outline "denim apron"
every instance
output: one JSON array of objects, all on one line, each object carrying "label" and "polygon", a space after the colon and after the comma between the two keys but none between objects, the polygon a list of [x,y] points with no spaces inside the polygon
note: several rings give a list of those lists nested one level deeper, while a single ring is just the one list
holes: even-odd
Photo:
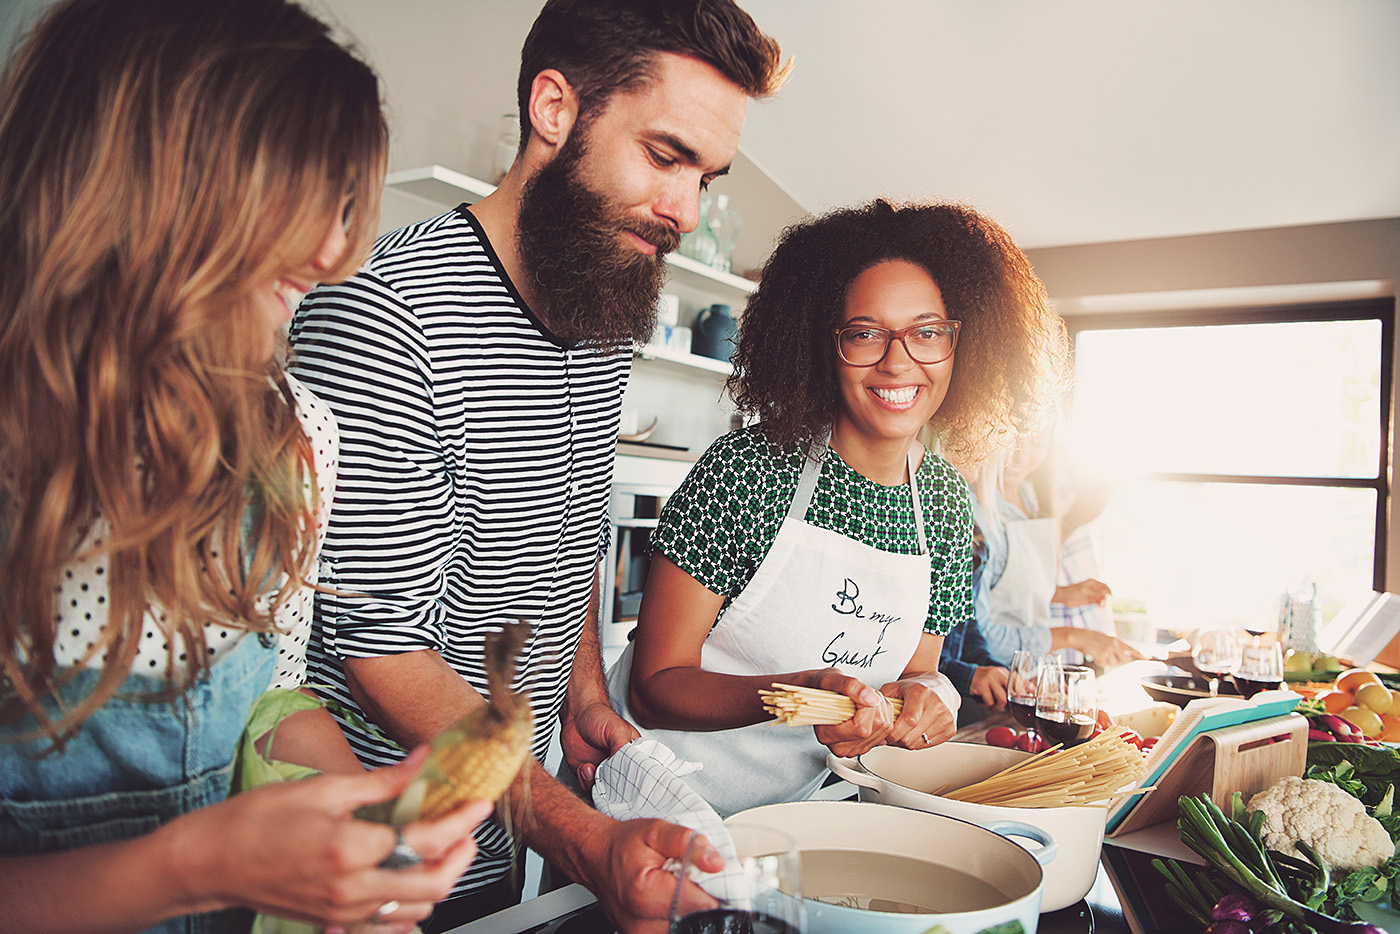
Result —
[{"label": "denim apron", "polygon": [[[771,547],[752,578],[713,627],[701,650],[703,670],[745,675],[835,667],[875,688],[899,679],[919,644],[929,607],[930,561],[917,482],[914,449],[908,459],[909,484],[919,544],[919,554],[889,553],[804,521],[821,471],[819,456],[827,448],[825,437],[808,453],[794,498]],[[825,748],[811,729],[764,722],[734,729],[714,731],[639,730],[642,736],[657,739],[683,759],[704,765],[683,779],[723,817],[751,807],[811,797],[828,774]],[[632,719],[626,703],[633,651],[631,642],[609,673],[610,699],[623,718]]]},{"label": "denim apron", "polygon": [[[5,739],[35,729],[33,717],[0,726],[0,852],[7,856],[36,855],[125,840],[147,834],[177,816],[221,801],[228,796],[233,755],[253,701],[268,687],[275,664],[274,640],[268,634],[247,634],[172,704],[163,698],[164,680],[134,673],[124,683],[119,694],[94,713],[61,751],[42,756],[51,745],[45,738],[16,744]],[[254,915],[243,908],[170,919],[147,930],[156,934],[245,934]],[[98,680],[98,669],[84,669],[61,692],[70,703],[87,696]],[[45,700],[47,714],[56,718],[58,709],[52,698]],[[131,695],[156,692],[157,700],[134,700]]]}]

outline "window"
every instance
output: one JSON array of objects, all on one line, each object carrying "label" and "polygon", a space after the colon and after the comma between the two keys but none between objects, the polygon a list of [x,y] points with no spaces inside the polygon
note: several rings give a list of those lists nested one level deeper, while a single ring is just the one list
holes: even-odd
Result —
[{"label": "window", "polygon": [[1143,609],[1163,628],[1186,630],[1209,624],[1273,628],[1284,592],[1309,580],[1317,584],[1325,621],[1359,593],[1383,588],[1394,302],[1374,300],[1327,305],[1223,312],[1081,317],[1068,321],[1075,341],[1075,391],[1067,422],[1070,453],[1082,466],[1111,480],[1115,493],[1100,520],[1103,579],[1113,588],[1115,609]]}]

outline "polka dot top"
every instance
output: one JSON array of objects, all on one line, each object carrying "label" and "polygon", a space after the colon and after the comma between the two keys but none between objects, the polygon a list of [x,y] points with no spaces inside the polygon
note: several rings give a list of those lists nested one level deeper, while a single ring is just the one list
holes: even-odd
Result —
[{"label": "polka dot top", "polygon": [[[90,557],[73,561],[65,570],[55,592],[58,601],[55,658],[59,666],[77,665],[100,635],[107,621],[107,556],[100,551],[111,527],[99,518],[78,551],[96,551]],[[317,397],[288,374],[286,379],[297,407],[298,417],[313,447],[320,505],[316,541],[318,554],[323,541],[334,490],[337,464],[338,434],[332,413]],[[311,626],[314,591],[304,586],[280,607],[276,616],[279,626],[277,667],[272,687],[296,687],[305,680],[305,650]],[[164,614],[156,607],[147,612],[138,654],[133,663],[133,673],[165,678],[168,674],[169,646]],[[244,631],[206,622],[204,636],[211,662],[248,634]],[[99,668],[104,660],[99,655],[87,663]],[[188,660],[182,651],[175,658],[177,667]],[[317,565],[313,564],[310,584],[319,578]],[[311,495],[309,478],[306,487],[307,498]]]},{"label": "polka dot top", "polygon": [[[775,538],[799,482],[803,454],[776,447],[752,426],[724,435],[707,450],[663,508],[651,545],[711,591],[725,597],[721,615],[752,578]],[[966,483],[950,464],[937,455],[925,454],[917,475],[931,557],[930,603],[924,632],[943,636],[957,623],[972,616],[972,517]],[[881,550],[901,554],[917,554],[919,549],[909,485],[886,487],[859,474],[828,446],[806,521]]]}]

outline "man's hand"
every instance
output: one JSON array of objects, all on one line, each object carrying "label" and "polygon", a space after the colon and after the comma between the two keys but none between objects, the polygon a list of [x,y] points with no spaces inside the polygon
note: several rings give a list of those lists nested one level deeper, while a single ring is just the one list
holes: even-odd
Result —
[{"label": "man's hand", "polygon": [[[663,867],[667,859],[684,857],[687,844],[694,832],[689,828],[655,819],[639,819],[612,823],[599,859],[590,862],[584,884],[596,897],[621,934],[663,934],[667,931],[670,902],[676,886],[676,877]],[[724,868],[723,858],[715,848],[702,838],[697,841],[692,853],[692,864],[704,872],[718,872]],[[678,907],[682,911],[702,910],[713,905],[713,900],[698,886],[689,883],[682,892]]]},{"label": "man's hand", "polygon": [[976,701],[983,706],[999,711],[1004,709],[1007,701],[1007,687],[1009,680],[1009,670],[999,666],[982,666],[975,670],[970,683],[970,692]]},{"label": "man's hand", "polygon": [[570,709],[561,729],[561,746],[566,761],[573,770],[584,792],[591,791],[597,766],[628,743],[640,735],[637,729],[617,714],[607,702],[595,701],[576,711]]}]

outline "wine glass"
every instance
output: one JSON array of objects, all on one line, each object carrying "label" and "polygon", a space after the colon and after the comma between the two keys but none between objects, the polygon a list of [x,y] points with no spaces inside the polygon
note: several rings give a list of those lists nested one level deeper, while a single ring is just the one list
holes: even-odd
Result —
[{"label": "wine glass", "polygon": [[[805,918],[801,895],[800,860],[794,839],[782,831],[759,824],[734,823],[725,825],[733,842],[737,859],[729,863],[724,871],[705,878],[693,865],[694,834],[688,844],[677,873],[677,883],[670,910],[668,934],[801,934]],[[680,910],[682,890],[688,880],[701,882],[718,903],[714,906],[693,911]]]},{"label": "wine glass", "polygon": [[1193,660],[1197,668],[1209,678],[1209,692],[1211,696],[1217,696],[1220,679],[1234,672],[1240,663],[1240,646],[1234,632],[1221,629],[1206,629],[1199,632],[1193,654]]},{"label": "wine glass", "polygon": [[1277,642],[1244,645],[1241,649],[1240,662],[1234,674],[1234,682],[1240,694],[1246,698],[1251,698],[1261,690],[1276,689],[1282,686],[1283,678],[1283,646]]},{"label": "wine glass", "polygon": [[1044,656],[1027,650],[1016,650],[1013,654],[1009,668],[1009,676],[1007,688],[1008,700],[1008,709],[1018,724],[1027,729],[1034,728],[1037,684]]},{"label": "wine glass", "polygon": [[1041,665],[1037,692],[1035,717],[1037,730],[1046,742],[1071,747],[1087,741],[1093,733],[1097,716],[1097,685],[1094,670],[1086,666],[1064,665],[1055,660]]}]

